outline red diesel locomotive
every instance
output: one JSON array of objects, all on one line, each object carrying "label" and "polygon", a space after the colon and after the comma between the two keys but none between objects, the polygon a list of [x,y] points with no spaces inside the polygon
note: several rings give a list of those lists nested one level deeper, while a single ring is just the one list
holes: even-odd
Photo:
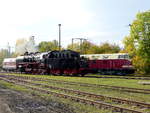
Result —
[{"label": "red diesel locomotive", "polygon": [[135,70],[129,58],[129,55],[126,53],[118,53],[116,54],[92,54],[82,55],[80,56],[84,57],[88,59],[88,62],[89,70],[94,73],[106,74],[111,75],[120,75],[133,74]]}]

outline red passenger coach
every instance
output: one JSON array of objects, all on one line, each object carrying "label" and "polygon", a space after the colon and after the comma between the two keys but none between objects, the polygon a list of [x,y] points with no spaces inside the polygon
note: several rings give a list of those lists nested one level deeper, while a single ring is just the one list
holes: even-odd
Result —
[{"label": "red passenger coach", "polygon": [[134,73],[134,69],[130,60],[129,61],[129,57],[128,54],[122,53],[118,53],[120,54],[101,54],[85,55],[81,55],[89,59],[88,62],[89,66],[89,70],[93,73],[93,72],[103,74],[109,74],[113,75],[111,74],[123,75],[130,74]]}]

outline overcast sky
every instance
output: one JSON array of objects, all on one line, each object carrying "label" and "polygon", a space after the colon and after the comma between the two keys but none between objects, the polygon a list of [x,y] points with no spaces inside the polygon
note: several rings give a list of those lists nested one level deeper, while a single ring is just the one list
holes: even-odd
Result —
[{"label": "overcast sky", "polygon": [[129,34],[129,29],[128,25],[135,19],[135,15],[139,12],[150,10],[150,0],[0,0],[0,47],[4,47],[9,42],[11,46],[15,46],[15,41],[19,38],[27,38],[33,35],[37,44],[41,41],[50,41],[58,38],[58,24],[62,24],[62,43],[64,47],[71,42],[71,38],[86,38],[90,41],[96,44],[99,44],[107,41],[112,43],[121,44],[122,39]]}]

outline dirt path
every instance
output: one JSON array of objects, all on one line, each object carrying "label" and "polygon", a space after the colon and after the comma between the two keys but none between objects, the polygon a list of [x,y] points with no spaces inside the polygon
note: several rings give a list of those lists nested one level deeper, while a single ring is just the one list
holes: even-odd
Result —
[{"label": "dirt path", "polygon": [[74,111],[66,105],[63,104],[55,101],[49,101],[37,98],[36,96],[32,96],[28,94],[25,94],[21,92],[11,90],[4,87],[0,86],[0,113],[74,113]]}]

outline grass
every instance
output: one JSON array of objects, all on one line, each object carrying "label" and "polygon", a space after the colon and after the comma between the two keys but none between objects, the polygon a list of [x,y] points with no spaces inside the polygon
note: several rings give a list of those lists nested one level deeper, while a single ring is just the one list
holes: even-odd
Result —
[{"label": "grass", "polygon": [[150,95],[146,94],[145,96],[145,94],[141,94],[133,93],[126,92],[115,90],[107,89],[99,87],[94,87],[96,88],[90,87],[86,87],[78,85],[73,85],[61,84],[53,82],[49,82],[37,81],[32,81],[35,83],[45,83],[49,85],[59,87],[72,89],[77,90],[83,91],[96,94],[104,95],[114,97],[123,98],[131,100],[141,101],[146,102],[150,102],[150,98],[149,97]]},{"label": "grass", "polygon": [[[132,109],[143,112],[146,110],[142,109],[144,110],[138,108],[138,107],[133,106],[125,104],[119,104],[115,103],[110,100],[105,100],[105,102],[110,104],[113,105],[126,108]],[[92,100],[99,101],[99,99],[95,99],[88,97],[79,95],[81,96],[78,96],[77,94],[65,92],[65,91],[56,90],[54,89],[45,88],[43,89],[47,89],[47,90],[56,92],[70,95],[71,96],[76,96],[81,98],[90,99]],[[42,87],[41,86],[41,88],[42,88]]]},{"label": "grass", "polygon": [[[99,112],[99,109],[96,108],[88,105],[85,105],[75,102],[65,99],[60,99],[63,100],[63,103],[68,104],[71,106],[73,106],[73,108],[77,109],[76,113],[77,112],[81,113],[86,108],[87,113],[91,113],[89,112],[93,113],[97,113],[98,110]],[[17,86],[12,84],[3,82],[7,87],[12,87],[10,88],[16,89],[16,87],[18,91],[19,90],[24,91],[21,86]],[[133,108],[133,106],[129,106],[123,105],[113,104],[115,105],[128,108],[137,110],[140,110],[135,107]],[[52,90],[48,88],[46,89],[48,90],[61,93],[66,93],[61,91],[56,90]],[[100,110],[102,112],[107,113],[111,111],[107,110],[106,111],[108,112],[105,112],[105,110]],[[45,95],[46,94],[42,94],[38,92],[38,95],[43,96],[41,95]],[[69,95],[75,96],[75,94],[70,94],[69,92]],[[47,95],[48,97],[53,95]],[[81,95],[81,98],[85,98],[87,97],[82,97]],[[112,102],[110,101],[108,102],[112,104]],[[34,93],[37,93],[35,90]],[[54,98],[56,97],[51,97]],[[37,87],[39,87],[38,85]],[[24,89],[26,89],[25,87]],[[88,106],[88,110],[87,108]]]},{"label": "grass", "polygon": [[[90,78],[78,77],[74,77],[58,76],[42,75],[35,75],[19,74],[15,74],[18,76],[28,76],[32,77],[43,78],[47,80],[49,79],[60,80],[68,81],[73,82],[89,83],[94,84],[107,85],[118,86],[129,87],[133,88],[137,88],[150,89],[150,85],[144,85],[137,83],[142,80],[137,80],[129,79],[131,80],[125,79],[117,79],[97,78]],[[92,92],[98,94],[102,94],[115,97],[119,97],[126,98],[128,99],[141,101],[146,102],[150,102],[149,95],[140,94],[132,93],[128,93],[119,91],[109,90],[111,89],[99,88],[83,87],[79,85],[68,85],[55,83],[49,82],[43,82],[43,81],[40,83],[49,83],[51,85],[57,86],[59,87],[70,88],[78,90]],[[146,80],[149,81],[150,83],[150,80]],[[39,80],[38,82],[40,82]]]},{"label": "grass", "polygon": [[92,78],[80,77],[76,77],[60,76],[44,75],[34,75],[20,74],[16,74],[14,75],[21,76],[27,76],[41,78],[48,79],[61,80],[73,82],[89,83],[94,84],[106,85],[119,86],[125,87],[136,88],[150,89],[150,85],[144,85],[138,83],[144,81],[150,82],[150,80],[142,80],[126,79],[122,79],[108,78],[110,79],[106,78]]},{"label": "grass", "polygon": [[[85,83],[96,84],[105,85],[120,86],[124,87],[137,88],[150,89],[150,85],[143,85],[138,83],[141,81],[146,81],[150,82],[150,80],[142,80],[126,79],[106,78],[95,78],[79,77],[75,77],[61,76],[43,75],[36,75],[18,74],[14,74],[17,76],[28,76],[32,77],[41,78],[48,80],[48,79],[53,80],[60,80],[72,82],[78,82]],[[105,95],[107,96],[118,97],[126,99],[140,101],[150,103],[150,95],[146,94],[129,93],[127,92],[120,91],[108,89],[102,88],[85,87],[78,85],[68,85],[60,83],[57,83],[49,81],[50,82],[42,81],[35,81],[38,83],[46,83],[50,85],[60,87],[73,89],[87,92],[91,92],[97,94]],[[78,110],[82,113],[82,109],[84,112],[84,107],[86,108],[85,106],[81,104],[80,106],[82,106],[80,110]],[[75,106],[71,104],[73,103],[72,102],[71,100],[69,104],[72,106]],[[94,113],[89,110],[88,111],[87,113]],[[67,104],[68,100],[66,99],[64,99],[66,102]],[[74,103],[76,107],[75,108],[77,107],[76,102]],[[95,109],[93,107],[89,109]],[[107,111],[106,113],[110,112],[111,111]],[[98,111],[96,110],[95,110],[95,113]],[[12,75],[11,73],[10,75]],[[79,104],[78,102],[77,104]],[[123,106],[125,106],[124,104]]]},{"label": "grass", "polygon": [[25,88],[25,87],[12,84],[13,83],[10,83],[0,80],[0,85],[7,88],[14,89],[17,91],[28,92],[31,90]]}]

